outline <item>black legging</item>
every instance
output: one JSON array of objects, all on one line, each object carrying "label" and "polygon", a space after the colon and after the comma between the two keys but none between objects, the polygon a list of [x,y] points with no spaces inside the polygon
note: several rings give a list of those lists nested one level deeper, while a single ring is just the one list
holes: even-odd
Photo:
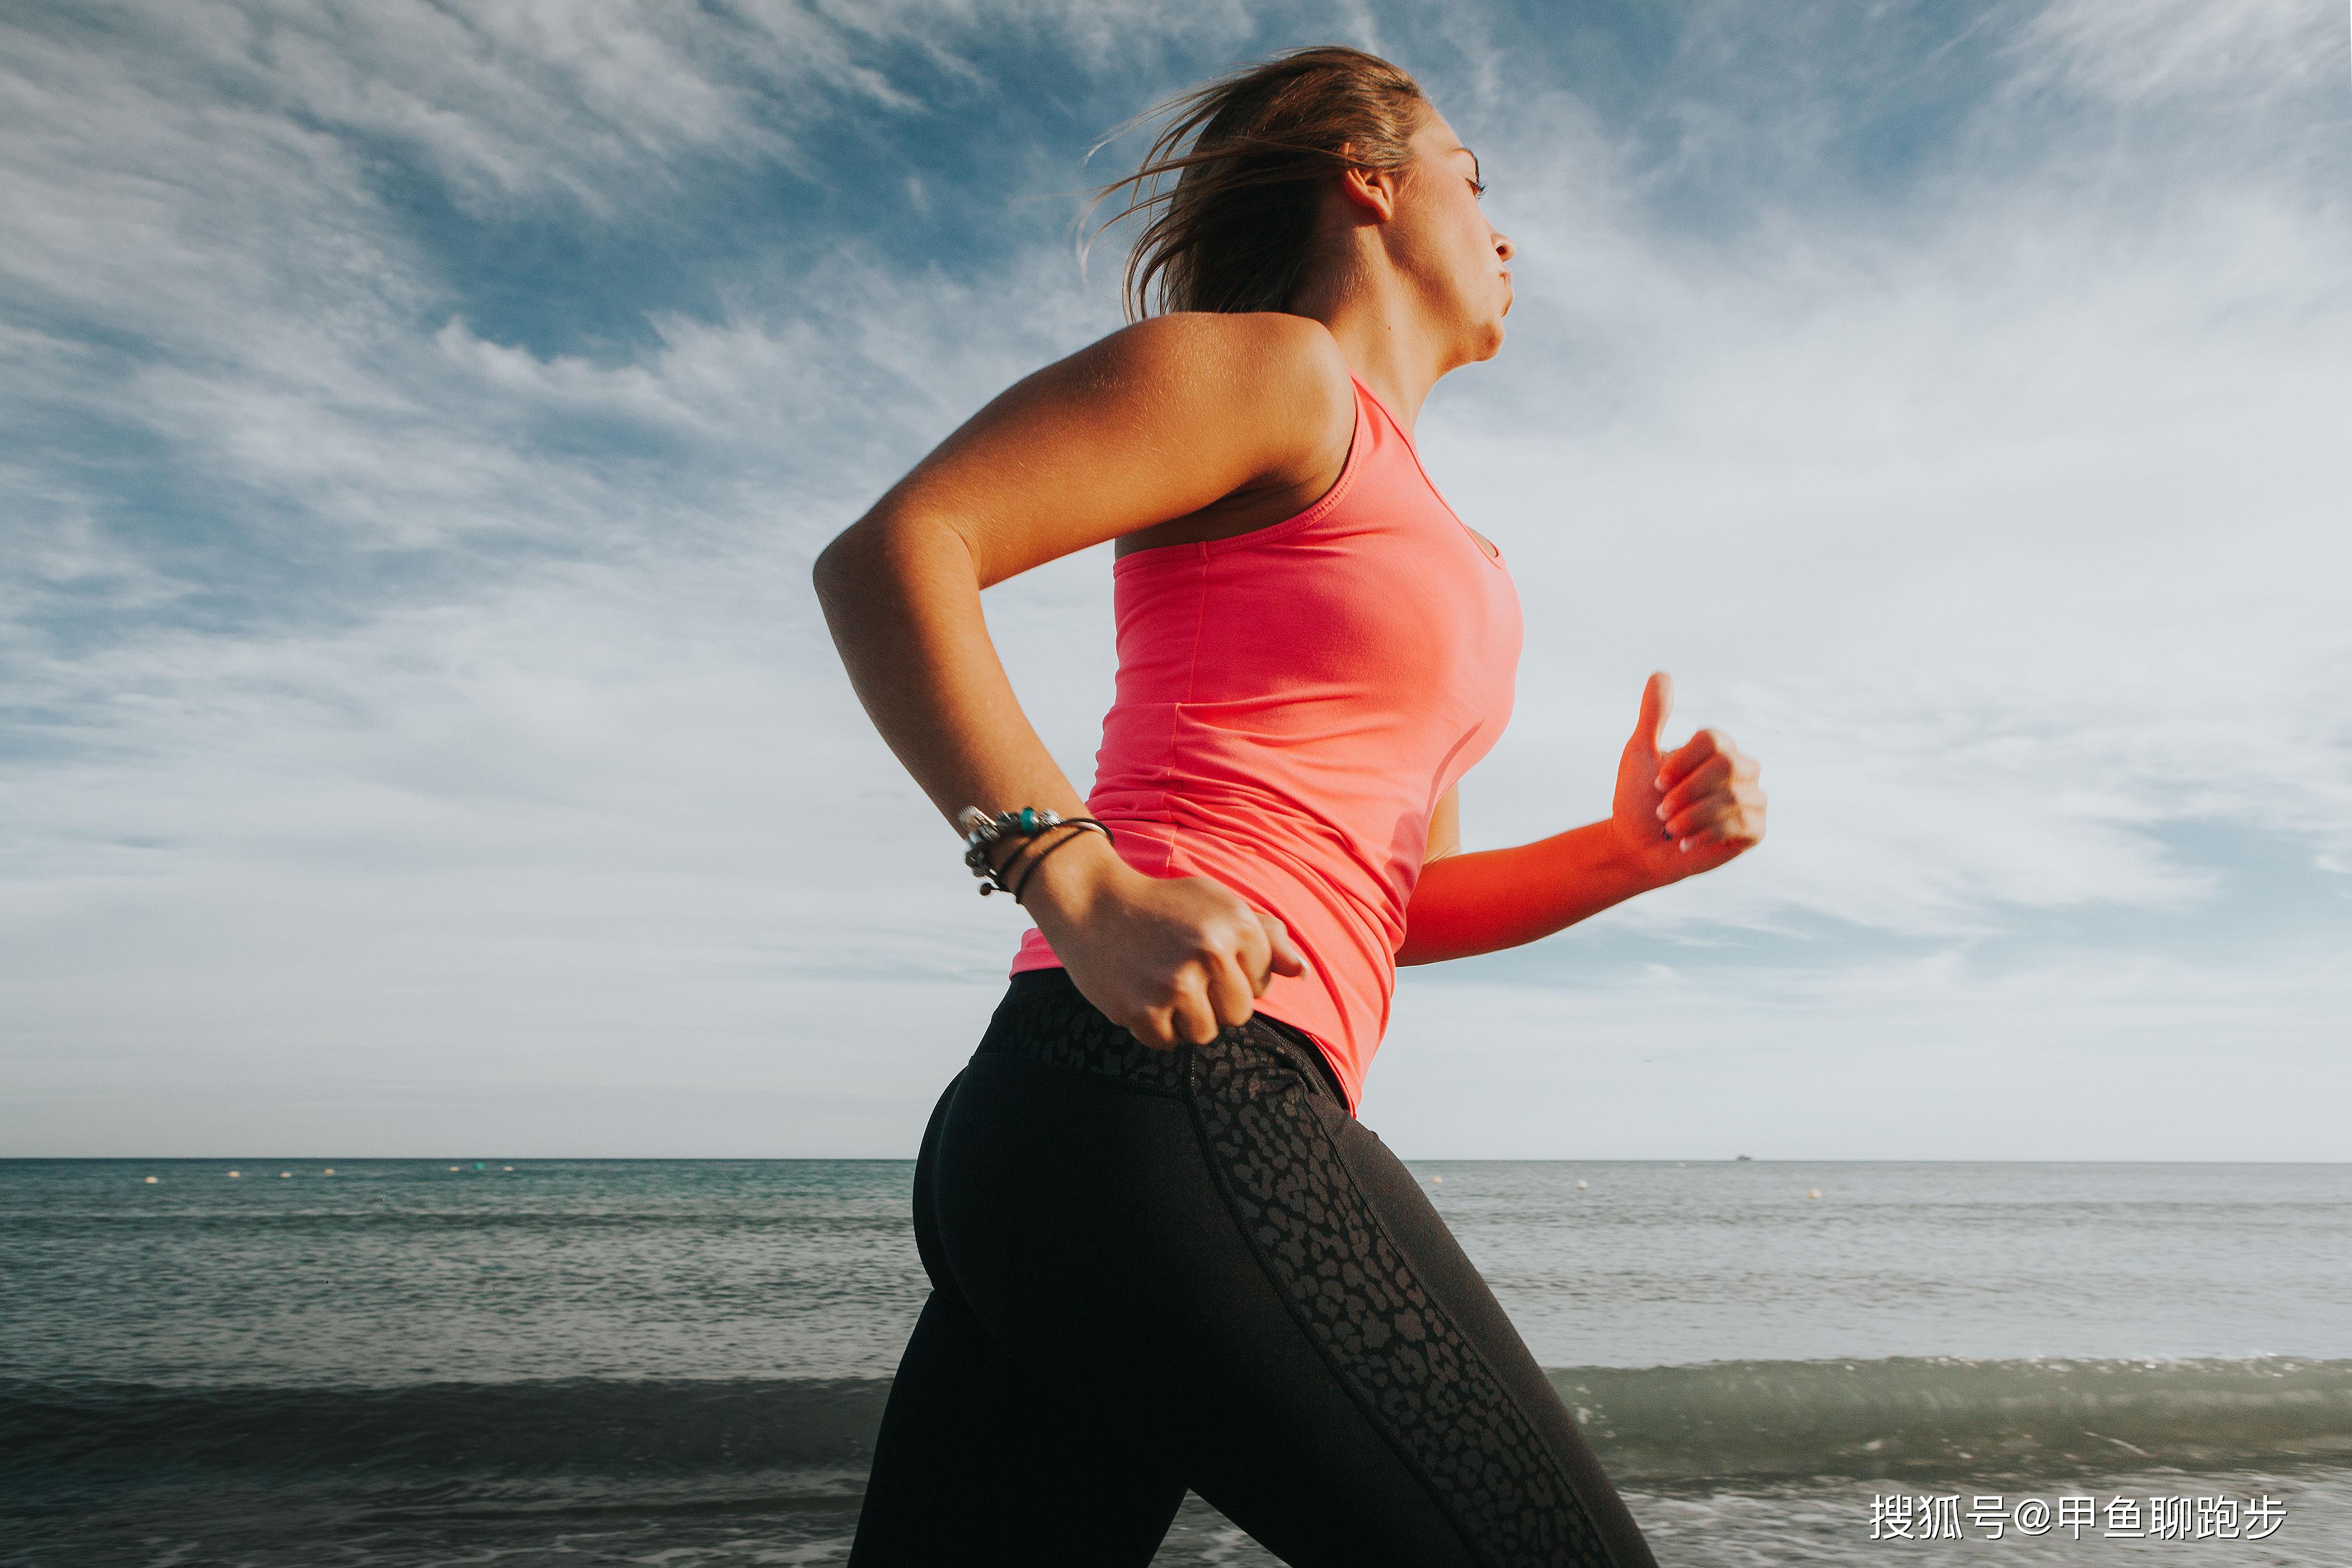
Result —
[{"label": "black legging", "polygon": [[1291,1565],[1654,1568],[1648,1545],[1529,1352],[1412,1176],[1372,1132],[1352,1118],[1318,1051],[1290,1027],[1259,1017],[1203,1046],[1151,1051],[1087,1002],[1061,969],[1018,975],[971,1060],[942,1094],[924,1135],[913,1195],[917,1245],[932,1286],[890,1390],[850,1562],[856,1568],[1009,1563],[1114,1568],[1149,1563],[1189,1487]]}]

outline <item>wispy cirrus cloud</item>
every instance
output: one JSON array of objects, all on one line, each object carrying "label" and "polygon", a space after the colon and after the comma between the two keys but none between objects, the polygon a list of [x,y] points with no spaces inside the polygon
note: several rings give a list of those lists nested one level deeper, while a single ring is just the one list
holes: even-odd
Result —
[{"label": "wispy cirrus cloud", "polygon": [[[235,1137],[394,1149],[509,1112],[540,1150],[903,1153],[984,1006],[1017,918],[969,894],[946,835],[848,697],[805,587],[808,556],[938,437],[1005,383],[1118,324],[1108,267],[1080,282],[1065,232],[1092,137],[1165,92],[1283,44],[1348,36],[1416,68],[1497,177],[1489,210],[1523,246],[1510,348],[1440,388],[1420,434],[1440,484],[1508,550],[1532,627],[1514,732],[1465,789],[1473,840],[1499,843],[1597,816],[1648,668],[1682,679],[1675,734],[1718,722],[1765,761],[1775,826],[1763,852],[1530,951],[1410,978],[1396,1059],[1450,1061],[1430,1009],[1475,1008],[1500,1069],[1548,1082],[1561,1013],[1681,1041],[1694,1071],[1802,1050],[1792,1017],[1861,1039],[1916,1005],[2023,1054],[2116,1037],[2171,980],[2153,956],[2213,950],[2196,982],[2292,1054],[2340,989],[2352,797],[2334,431],[2348,339],[2344,86],[2308,62],[2327,31],[2299,7],[2027,7],[1627,16],[1612,31],[1549,31],[1503,13],[1302,7],[1278,16],[978,3],[951,8],[85,7],[11,25],[0,138],[0,417],[33,437],[0,461],[0,711],[8,714],[0,977],[17,1101],[0,1125],[22,1153],[211,1147]],[[1081,779],[1109,684],[1107,576],[1096,551],[990,593],[992,625],[1040,729]],[[1385,1060],[1372,1084],[1405,1083],[1433,1151],[1468,1155],[1474,1089]],[[699,1107],[650,1144],[624,1112],[668,1083]],[[2047,1123],[1988,1129],[1985,1149],[2053,1152]],[[714,1088],[752,1083],[771,1145]]]},{"label": "wispy cirrus cloud", "polygon": [[2130,7],[2108,7],[2088,0],[2062,0],[2029,16],[2015,46],[2024,82],[2055,81],[2098,98],[2129,102],[2218,93],[2239,98],[2247,110],[2239,123],[2259,122],[2266,110],[2300,98],[2326,112],[2340,129],[2344,113],[2341,90],[2346,71],[2346,30],[2328,11],[2286,0],[2235,0],[2220,5],[2173,0]]}]

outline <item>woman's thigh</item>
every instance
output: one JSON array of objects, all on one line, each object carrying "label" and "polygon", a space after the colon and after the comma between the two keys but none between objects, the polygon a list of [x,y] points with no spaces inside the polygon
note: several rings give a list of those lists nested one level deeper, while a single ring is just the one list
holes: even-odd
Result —
[{"label": "woman's thigh", "polygon": [[1155,1454],[1139,1448],[1119,1427],[1056,1395],[1052,1384],[1015,1363],[994,1343],[940,1263],[935,1204],[940,1131],[959,1084],[951,1083],[933,1113],[917,1166],[916,1235],[933,1287],[900,1360],[887,1400],[849,1561],[856,1568],[928,1568],[931,1565],[1052,1565],[1055,1568],[1142,1568],[1150,1562],[1184,1495],[1184,1482]]},{"label": "woman's thigh", "polygon": [[991,1344],[964,1305],[936,1289],[919,1319],[891,1388],[848,1562],[856,1568],[1141,1568],[1151,1562],[1187,1490],[1181,1479],[1124,1439],[1119,1430],[1047,1399]]},{"label": "woman's thigh", "polygon": [[[1191,1106],[1206,1170],[1223,1197],[1234,1233],[1295,1332],[1264,1366],[1236,1365],[1241,1379],[1280,1374],[1286,1404],[1312,1413],[1304,1420],[1272,1418],[1234,1431],[1239,1441],[1220,1446],[1210,1432],[1182,1465],[1194,1489],[1293,1564],[1455,1563],[1647,1568],[1654,1562],[1641,1532],[1515,1328],[1415,1179],[1372,1132],[1328,1100],[1236,1056],[1200,1070]],[[1283,1455],[1303,1450],[1316,1456],[1315,1485],[1282,1474]]]},{"label": "woman's thigh", "polygon": [[1058,1048],[1059,1066],[981,1055],[967,1071],[942,1134],[931,1196],[939,1272],[955,1284],[990,1343],[1156,1469],[1177,1477],[1294,1565],[1566,1564],[1645,1568],[1654,1562],[1635,1525],[1523,1343],[1411,1175],[1261,1023],[1195,1050],[1133,1058],[1112,1038]]}]

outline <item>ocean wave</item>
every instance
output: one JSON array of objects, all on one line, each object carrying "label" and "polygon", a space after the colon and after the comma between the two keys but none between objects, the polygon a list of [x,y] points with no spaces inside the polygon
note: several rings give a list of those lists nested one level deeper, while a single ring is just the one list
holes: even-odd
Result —
[{"label": "ocean wave", "polygon": [[1589,1367],[1549,1374],[1613,1476],[1661,1481],[1811,1476],[1864,1478],[1936,1474],[2051,1478],[2166,1464],[2194,1471],[2265,1463],[2352,1458],[2352,1362],[2276,1358],[2243,1360],[1972,1360],[1935,1357],[1823,1362],[1738,1361],[1630,1370]]},{"label": "ocean wave", "polygon": [[0,1490],[14,1477],[46,1471],[135,1470],[151,1475],[203,1469],[292,1473],[363,1469],[523,1475],[576,1472],[681,1474],[820,1469],[864,1464],[888,1392],[887,1379],[620,1380],[581,1378],[486,1384],[439,1383],[379,1387],[172,1387],[115,1383],[0,1384]]},{"label": "ocean wave", "polygon": [[[1808,1476],[2026,1475],[2040,1479],[2156,1466],[2212,1470],[2257,1464],[2352,1460],[2352,1362],[2278,1358],[2241,1361],[2089,1361],[1899,1358],[1847,1362],[1724,1362],[1641,1369],[1566,1368],[1548,1374],[1610,1473],[1622,1481],[1664,1483]],[[112,1383],[0,1383],[0,1490],[136,1478],[154,1482],[225,1472],[288,1477],[359,1472],[459,1478],[602,1475],[679,1478],[863,1475],[890,1385],[885,1379],[568,1380],[490,1384],[428,1384],[385,1387],[174,1387]]]}]

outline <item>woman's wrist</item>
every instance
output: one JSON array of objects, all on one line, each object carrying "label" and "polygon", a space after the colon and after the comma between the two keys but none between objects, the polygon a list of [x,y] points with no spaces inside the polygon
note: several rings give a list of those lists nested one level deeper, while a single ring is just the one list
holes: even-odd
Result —
[{"label": "woman's wrist", "polygon": [[1045,852],[1066,845],[1072,831],[1110,837],[1109,828],[1077,810],[1066,815],[1056,810],[1032,807],[992,814],[974,805],[959,813],[956,825],[965,830],[965,865],[982,883],[981,893],[1009,892],[1019,901],[1018,882]]},{"label": "woman's wrist", "polygon": [[1687,857],[1667,858],[1675,846],[1671,839],[1633,842],[1627,830],[1613,818],[1606,821],[1608,851],[1603,859],[1607,875],[1625,889],[1618,897],[1632,897],[1669,884],[1688,874]]},{"label": "woman's wrist", "polygon": [[1021,902],[1051,941],[1057,928],[1066,930],[1081,924],[1122,877],[1133,874],[1104,835],[1082,830],[1064,830],[1084,842],[1042,846],[1055,852],[1041,860],[1042,849],[1024,857],[1024,865],[1013,867],[1011,874],[1021,882]]}]

